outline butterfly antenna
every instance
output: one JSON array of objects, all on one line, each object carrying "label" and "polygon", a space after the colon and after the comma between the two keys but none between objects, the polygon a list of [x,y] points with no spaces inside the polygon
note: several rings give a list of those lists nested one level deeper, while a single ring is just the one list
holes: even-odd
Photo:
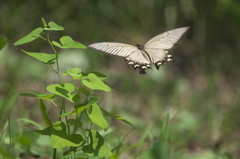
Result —
[{"label": "butterfly antenna", "polygon": [[136,46],[138,43],[132,40],[131,40],[123,35],[122,35],[125,39],[131,42],[135,43]]}]

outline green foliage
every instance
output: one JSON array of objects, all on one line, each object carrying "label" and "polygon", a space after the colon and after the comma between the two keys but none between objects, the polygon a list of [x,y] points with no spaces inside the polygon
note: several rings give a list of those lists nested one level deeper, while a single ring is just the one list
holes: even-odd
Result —
[{"label": "green foliage", "polygon": [[5,46],[7,42],[7,38],[4,36],[0,35],[0,50]]},{"label": "green foliage", "polygon": [[47,85],[47,90],[52,93],[56,95],[62,96],[63,97],[74,103],[78,102],[74,100],[77,98],[75,98],[76,96],[75,94],[71,94],[74,90],[75,92],[75,86],[71,83],[66,83],[62,84],[52,84],[48,86]]},{"label": "green foliage", "polygon": [[82,81],[83,84],[87,87],[91,89],[98,90],[108,91],[109,92],[111,90],[110,87],[103,82],[102,83],[101,79],[98,78],[95,74],[91,73],[89,74],[88,75],[89,81],[85,80]]},{"label": "green foliage", "polygon": [[89,118],[93,123],[106,130],[108,129],[108,124],[103,115],[102,114],[101,110],[97,104],[93,104],[91,108],[92,108],[91,113],[88,113],[88,110],[87,113],[87,114]]},{"label": "green foliage", "polygon": [[39,28],[41,27],[37,28],[27,35],[16,42],[15,41],[14,45],[20,45],[25,44],[31,42],[40,37],[41,37],[41,33],[43,32],[43,28]]},{"label": "green foliage", "polygon": [[169,116],[169,112],[166,116],[163,124],[162,127],[159,139],[157,142],[153,143],[152,148],[144,153],[143,156],[144,158],[153,159],[169,159],[169,151],[170,153],[169,143],[167,135],[167,131]]},{"label": "green foliage", "polygon": [[91,130],[89,133],[90,137],[90,145],[85,145],[87,146],[83,147],[83,152],[84,152],[89,155],[92,156],[104,157],[105,156],[111,156],[112,154],[112,153],[106,142],[105,142],[103,138],[100,134],[100,133],[95,130]]},{"label": "green foliage", "polygon": [[[105,116],[120,120],[126,123],[132,124],[120,116],[114,115],[102,108],[97,104],[99,100],[95,94],[89,93],[98,90],[109,92],[112,89],[102,80],[106,79],[106,76],[100,73],[94,72],[86,73],[82,72],[80,68],[68,68],[63,74],[63,76],[69,76],[73,79],[69,82],[64,83],[62,80],[62,75],[60,74],[59,61],[60,54],[55,48],[55,46],[61,49],[68,49],[73,48],[84,49],[87,47],[68,36],[64,36],[60,38],[60,43],[50,40],[49,35],[50,31],[60,31],[65,29],[63,27],[53,22],[46,23],[46,22],[42,17],[43,28],[40,27],[34,30],[26,36],[14,43],[14,45],[19,45],[31,42],[39,38],[49,43],[53,50],[54,54],[34,52],[22,51],[28,55],[40,61],[44,64],[47,64],[59,78],[60,83],[48,85],[46,88],[49,94],[35,91],[28,91],[20,94],[23,96],[38,98],[42,117],[47,127],[43,128],[39,125],[27,119],[21,119],[22,122],[28,123],[36,126],[38,130],[27,132],[23,132],[19,137],[17,142],[23,146],[30,147],[37,138],[41,136],[49,136],[50,138],[49,142],[54,151],[53,158],[57,158],[56,154],[56,150],[63,148],[68,150],[58,156],[59,157],[69,156],[102,157],[112,156],[113,154],[111,150],[98,129],[108,130],[109,126]],[[50,101],[56,106],[55,109],[59,108],[59,120],[52,123],[46,109],[45,101]],[[72,110],[66,113],[66,100],[72,104]],[[52,67],[55,63],[57,68]],[[73,81],[78,81],[74,85]]]},{"label": "green foliage", "polygon": [[36,52],[29,52],[22,50],[22,51],[30,56],[31,56],[46,64],[54,64],[54,60],[59,57],[59,54],[55,54],[57,55],[53,54],[40,53]]},{"label": "green foliage", "polygon": [[72,48],[85,48],[87,47],[73,40],[71,37],[68,36],[64,36],[60,38],[60,40],[61,44],[57,43],[59,42],[52,41],[52,44],[58,47],[63,49]]}]

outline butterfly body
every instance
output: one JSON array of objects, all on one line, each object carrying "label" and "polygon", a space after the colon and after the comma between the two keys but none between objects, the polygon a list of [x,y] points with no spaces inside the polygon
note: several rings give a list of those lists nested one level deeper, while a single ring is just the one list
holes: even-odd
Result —
[{"label": "butterfly body", "polygon": [[127,61],[128,65],[132,65],[134,69],[140,69],[140,74],[146,74],[145,70],[151,68],[151,64],[155,64],[155,66],[158,70],[161,65],[162,65],[167,62],[173,61],[172,60],[172,55],[170,55],[168,50],[172,49],[175,46],[182,36],[188,29],[188,27],[182,27],[184,28],[180,28],[168,31],[158,35],[149,40],[146,44],[142,45],[138,44],[135,46],[123,43],[107,42],[96,43],[89,45],[89,47],[102,52],[112,55],[123,57]]}]

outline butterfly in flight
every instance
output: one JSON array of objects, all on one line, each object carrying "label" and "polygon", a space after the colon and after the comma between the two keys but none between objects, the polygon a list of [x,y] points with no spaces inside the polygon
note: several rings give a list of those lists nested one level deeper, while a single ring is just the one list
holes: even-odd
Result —
[{"label": "butterfly in flight", "polygon": [[173,61],[172,60],[172,55],[169,54],[169,50],[173,48],[178,42],[183,35],[189,28],[190,27],[181,27],[183,28],[178,28],[173,30],[167,31],[154,37],[148,41],[143,45],[137,44],[136,46],[122,43],[108,42],[106,42],[94,43],[87,46],[89,47],[107,54],[113,55],[125,58],[126,62],[127,60],[128,65],[132,65],[134,69],[140,69],[140,74],[146,74],[145,70],[151,68],[151,64],[155,64],[155,66],[158,70],[161,65],[162,65],[167,62]]}]

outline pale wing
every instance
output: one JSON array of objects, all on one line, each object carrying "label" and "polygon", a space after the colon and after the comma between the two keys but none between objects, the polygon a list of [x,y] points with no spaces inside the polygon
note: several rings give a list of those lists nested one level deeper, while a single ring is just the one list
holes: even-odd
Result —
[{"label": "pale wing", "polygon": [[102,52],[113,55],[118,56],[125,58],[129,56],[131,54],[137,51],[138,49],[138,48],[132,45],[130,45],[122,43],[106,42],[100,42],[102,43],[97,43],[91,44],[87,47],[89,47]]},{"label": "pale wing", "polygon": [[[133,65],[135,66],[136,67],[141,67],[139,66],[147,65],[151,64],[149,60],[148,61],[148,57],[144,54],[146,53],[142,51],[138,49],[139,50],[137,50],[131,54],[125,59],[130,62],[129,64]],[[134,63],[132,64],[131,63],[132,61]],[[136,65],[138,66],[136,66],[134,65]]]},{"label": "pale wing", "polygon": [[145,48],[145,50],[149,55],[151,59],[151,62],[154,63],[161,61],[165,61],[166,59],[167,51],[163,50],[164,49],[154,48]]},{"label": "pale wing", "polygon": [[174,47],[180,39],[185,32],[190,28],[188,27],[183,27],[181,28],[180,28],[168,31],[156,36],[151,39],[144,45],[145,49],[155,48],[156,49],[168,50]]}]

